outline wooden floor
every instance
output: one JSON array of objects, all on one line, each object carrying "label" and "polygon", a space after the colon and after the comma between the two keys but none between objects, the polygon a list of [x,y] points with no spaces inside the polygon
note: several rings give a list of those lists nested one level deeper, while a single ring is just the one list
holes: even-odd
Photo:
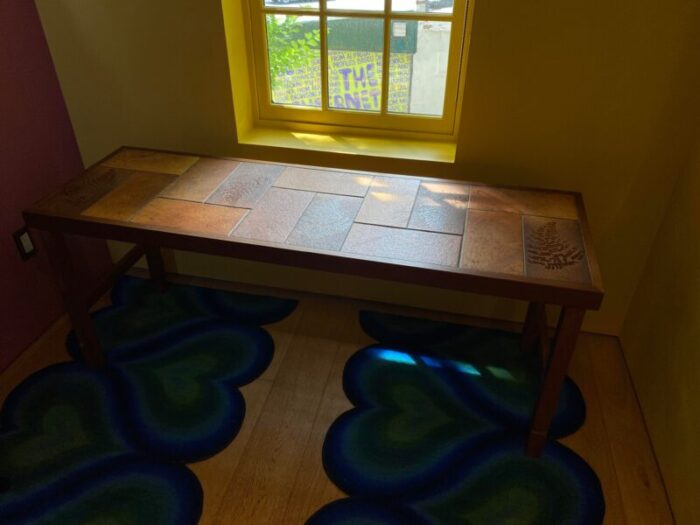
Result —
[{"label": "wooden floor", "polygon": [[[209,460],[191,466],[201,481],[206,496],[202,525],[301,524],[322,505],[344,495],[326,479],[321,462],[321,448],[326,431],[333,420],[350,406],[341,389],[341,377],[344,364],[350,355],[371,341],[361,330],[357,321],[358,310],[369,305],[354,301],[299,294],[300,304],[296,311],[282,322],[266,327],[276,341],[275,359],[262,377],[242,389],[247,403],[247,413],[241,432],[228,448]],[[617,338],[585,334],[581,337],[574,359],[571,375],[582,390],[587,403],[588,417],[583,429],[563,441],[587,460],[601,479],[607,504],[606,524],[653,525],[673,524],[673,518]],[[64,317],[0,376],[0,403],[14,386],[35,370],[67,359],[63,341],[70,325]],[[432,317],[454,320],[454,316],[432,313]],[[410,314],[417,311],[389,309]]]}]

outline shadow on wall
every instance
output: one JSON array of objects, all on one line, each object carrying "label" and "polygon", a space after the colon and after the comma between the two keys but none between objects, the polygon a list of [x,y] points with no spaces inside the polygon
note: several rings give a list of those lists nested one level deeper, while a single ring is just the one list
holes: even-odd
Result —
[{"label": "shadow on wall", "polygon": [[[63,309],[37,234],[33,238],[39,246],[39,257],[22,263],[11,234],[23,225],[21,211],[61,183],[80,173],[83,167],[34,2],[23,0],[3,0],[0,4],[0,103],[0,172],[2,179],[0,214],[0,370],[5,368],[60,315]],[[109,268],[108,254],[104,243],[72,239],[71,244],[87,269],[84,278],[88,281]]]}]

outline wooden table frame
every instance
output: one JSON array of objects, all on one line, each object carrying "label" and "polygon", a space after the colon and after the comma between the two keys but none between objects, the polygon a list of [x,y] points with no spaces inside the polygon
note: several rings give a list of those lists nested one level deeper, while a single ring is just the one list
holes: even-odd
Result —
[{"label": "wooden table frame", "polygon": [[[538,457],[542,453],[586,310],[599,308],[603,295],[598,268],[580,195],[576,195],[583,239],[588,254],[592,284],[559,283],[555,281],[473,271],[448,271],[437,265],[408,263],[402,264],[392,260],[319,250],[306,250],[265,242],[188,233],[178,230],[93,218],[86,219],[36,207],[25,211],[24,216],[29,226],[42,231],[45,248],[55,272],[63,299],[87,363],[93,367],[104,367],[106,359],[89,312],[96,301],[111,288],[116,279],[145,255],[147,259],[152,278],[161,289],[167,286],[161,248],[190,251],[302,268],[420,285],[527,301],[529,305],[522,335],[522,351],[541,351],[544,365],[541,389],[535,406],[525,449],[527,456]],[[66,233],[102,239],[127,242],[136,246],[114,265],[113,271],[92,290],[86,290],[65,238]],[[562,306],[553,340],[549,340],[545,312],[546,304]]]}]

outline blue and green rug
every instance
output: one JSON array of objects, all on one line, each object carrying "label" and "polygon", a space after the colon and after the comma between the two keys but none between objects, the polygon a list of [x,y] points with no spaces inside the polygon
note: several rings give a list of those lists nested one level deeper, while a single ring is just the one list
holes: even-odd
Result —
[{"label": "blue and green rug", "polygon": [[[341,415],[329,429],[323,448],[323,462],[329,478],[350,497],[329,504],[310,518],[307,525],[459,525],[599,525],[603,519],[605,506],[600,484],[591,468],[571,450],[551,439],[539,461],[523,455],[528,422],[538,389],[540,364],[535,354],[522,354],[516,334],[362,311],[360,318],[363,329],[379,343],[361,350],[350,359],[344,370],[344,390],[355,408]],[[574,382],[567,380],[551,432],[552,438],[559,438],[575,432],[585,421],[585,403]]]},{"label": "blue and green rug", "polygon": [[[112,292],[112,305],[94,314],[101,342],[108,351],[108,365],[103,371],[92,371],[81,361],[73,335],[66,342],[74,360],[38,371],[11,392],[0,413],[0,523],[10,525],[188,525],[197,523],[202,512],[202,486],[185,464],[215,455],[236,437],[245,416],[245,402],[238,388],[258,378],[269,364],[274,350],[272,339],[261,326],[284,319],[297,306],[293,301],[172,284],[164,294],[154,291],[148,281],[124,277]],[[551,440],[540,460],[527,459],[522,453],[530,412],[536,396],[540,365],[535,356],[519,352],[517,336],[503,332],[365,312],[359,316],[363,329],[379,342],[356,353],[345,366],[344,389],[355,408],[339,417],[328,431],[322,455],[328,477],[349,496],[326,506],[309,519],[309,525],[458,524],[483,525],[598,525],[603,521],[604,503],[598,479],[584,461],[569,449]],[[585,405],[576,384],[568,380],[551,430],[554,439],[576,432],[585,419]]]},{"label": "blue and green rug", "polygon": [[295,301],[172,284],[165,293],[156,292],[148,281],[134,278],[122,278],[112,292],[112,305],[94,314],[101,342],[108,351],[108,366],[103,371],[93,371],[81,362],[73,334],[66,343],[75,360],[38,371],[9,394],[0,414],[0,523],[7,525],[24,524],[59,525],[188,525],[197,523],[202,512],[202,491],[198,480],[184,464],[208,458],[226,447],[239,431],[245,415],[245,402],[238,388],[257,378],[269,366],[274,350],[272,338],[259,326],[284,319],[297,306]]}]

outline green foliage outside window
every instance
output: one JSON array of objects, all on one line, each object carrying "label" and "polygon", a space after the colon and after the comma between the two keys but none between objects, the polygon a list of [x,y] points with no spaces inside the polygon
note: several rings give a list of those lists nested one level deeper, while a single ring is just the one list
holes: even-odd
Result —
[{"label": "green foliage outside window", "polygon": [[281,80],[288,72],[311,66],[314,60],[318,58],[321,37],[319,29],[306,30],[301,24],[297,23],[297,16],[277,17],[273,15],[267,15],[267,28],[270,75],[273,89],[278,86]]}]

